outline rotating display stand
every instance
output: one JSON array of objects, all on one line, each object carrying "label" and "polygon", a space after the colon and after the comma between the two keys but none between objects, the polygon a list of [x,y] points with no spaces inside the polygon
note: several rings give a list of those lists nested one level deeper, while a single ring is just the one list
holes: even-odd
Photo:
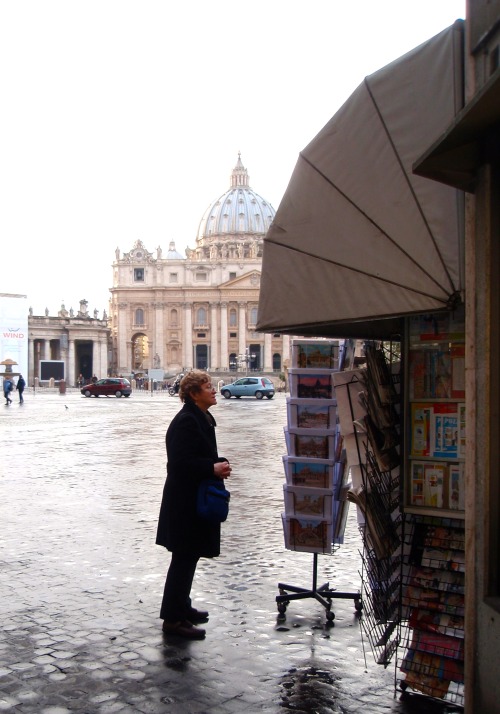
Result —
[{"label": "rotating display stand", "polygon": [[284,486],[285,511],[282,516],[286,549],[313,553],[312,586],[307,587],[278,583],[279,596],[275,597],[280,619],[285,619],[288,605],[294,600],[314,599],[325,608],[327,621],[331,623],[336,618],[331,606],[334,599],[353,599],[356,612],[362,612],[361,592],[344,592],[331,588],[328,582],[318,586],[318,554],[333,555],[334,546],[342,543],[349,504],[347,497],[348,485],[345,481],[347,473],[345,454],[337,416],[337,406],[333,390],[333,373],[337,371],[342,360],[338,341],[293,339],[292,344],[292,367],[289,371],[290,396],[287,400],[288,427],[284,429],[288,455],[283,457],[286,479]]},{"label": "rotating display stand", "polygon": [[279,583],[278,587],[280,595],[276,596],[276,600],[279,614],[284,618],[286,614],[287,607],[292,600],[298,600],[308,598],[314,598],[325,608],[327,621],[332,623],[335,618],[335,614],[332,610],[332,599],[353,599],[355,609],[359,614],[362,610],[362,602],[360,592],[343,592],[330,589],[328,582],[317,588],[317,579],[318,553],[313,553],[313,564],[312,587],[308,589],[296,586]]}]

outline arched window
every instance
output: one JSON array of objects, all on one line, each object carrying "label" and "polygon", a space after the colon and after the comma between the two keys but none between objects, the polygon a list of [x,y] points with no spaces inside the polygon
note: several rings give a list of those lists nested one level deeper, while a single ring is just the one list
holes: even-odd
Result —
[{"label": "arched window", "polygon": [[230,327],[236,327],[237,325],[237,311],[234,309],[230,309],[229,314],[229,323]]},{"label": "arched window", "polygon": [[200,307],[197,311],[196,316],[196,325],[199,326],[205,326],[208,324],[207,321],[207,311],[204,307]]},{"label": "arched window", "polygon": [[135,311],[135,324],[138,325],[144,325],[144,310],[140,308]]},{"label": "arched window", "polygon": [[281,369],[281,355],[278,353],[274,353],[273,356],[273,371],[280,371]]},{"label": "arched window", "polygon": [[177,326],[178,324],[178,313],[176,309],[172,309],[170,312],[170,325],[173,326]]},{"label": "arched window", "polygon": [[250,309],[249,324],[253,326],[257,324],[258,307],[254,307]]}]

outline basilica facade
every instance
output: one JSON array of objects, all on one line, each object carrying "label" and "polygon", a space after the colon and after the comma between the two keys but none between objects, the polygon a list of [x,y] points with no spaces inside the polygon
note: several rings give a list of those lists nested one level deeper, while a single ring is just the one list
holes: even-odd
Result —
[{"label": "basilica facade", "polygon": [[116,248],[110,306],[111,346],[110,373],[125,376],[155,373],[168,376],[194,368],[206,369],[214,373],[246,371],[281,372],[289,360],[289,337],[256,332],[260,284],[263,239],[275,215],[273,207],[250,188],[247,170],[239,157],[231,174],[229,190],[210,204],[200,221],[195,247],[186,251],[186,256],[180,255],[172,241],[164,254],[160,246],[152,251],[138,239],[127,253]]}]

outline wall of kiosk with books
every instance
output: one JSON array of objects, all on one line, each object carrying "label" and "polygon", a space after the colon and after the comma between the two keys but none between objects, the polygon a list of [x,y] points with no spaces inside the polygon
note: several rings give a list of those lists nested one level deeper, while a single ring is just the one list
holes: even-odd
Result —
[{"label": "wall of kiosk with books", "polygon": [[404,551],[402,574],[401,643],[398,665],[401,690],[412,690],[462,705],[464,700],[464,634],[465,544],[464,519],[465,408],[465,340],[464,309],[451,312],[418,316],[407,320],[407,384],[405,406],[408,427],[406,431],[404,502]]},{"label": "wall of kiosk with books", "polygon": [[408,325],[408,404],[407,411],[409,419],[407,477],[405,496],[405,507],[407,511],[432,515],[463,517],[464,505],[465,415],[465,331],[463,310],[457,312],[420,316],[410,319]]},{"label": "wall of kiosk with books", "polygon": [[355,504],[363,543],[362,593],[363,603],[361,630],[367,638],[377,663],[386,666],[396,657],[395,683],[401,690],[463,704],[464,576],[463,468],[465,443],[462,336],[460,316],[416,317],[408,327],[405,378],[401,384],[399,346],[366,341],[363,346],[365,362],[333,374],[338,416],[349,470],[348,499]]},{"label": "wall of kiosk with books", "polygon": [[287,454],[282,457],[286,481],[283,486],[284,498],[284,509],[282,516],[285,545],[287,549],[305,552],[330,554],[334,544],[342,543],[348,507],[347,497],[345,458],[337,415],[337,407],[333,387],[333,373],[339,369],[339,361],[342,357],[338,341],[327,340],[293,339],[291,344],[292,352],[292,366],[289,370],[289,389],[290,395],[287,399],[287,425],[284,430]]}]

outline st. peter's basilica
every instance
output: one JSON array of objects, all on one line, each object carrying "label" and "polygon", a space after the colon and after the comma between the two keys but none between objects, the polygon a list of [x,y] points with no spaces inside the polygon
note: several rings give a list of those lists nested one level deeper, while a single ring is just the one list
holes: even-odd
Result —
[{"label": "st. peter's basilica", "polygon": [[289,336],[256,333],[263,240],[275,215],[275,209],[250,187],[248,174],[238,154],[228,190],[210,203],[200,221],[195,246],[186,250],[186,256],[179,254],[173,240],[169,241],[168,250],[148,245],[147,239],[137,241],[125,250],[117,246],[114,260],[109,315],[88,314],[85,300],[80,301],[80,309],[76,315],[62,307],[57,316],[28,316],[29,344],[28,370],[30,383],[38,376],[41,360],[63,361],[65,378],[69,385],[74,385],[81,374],[86,380],[96,373],[100,378],[109,375],[140,376],[151,374],[168,376],[195,367],[218,373],[245,370],[280,373],[289,357]]}]

